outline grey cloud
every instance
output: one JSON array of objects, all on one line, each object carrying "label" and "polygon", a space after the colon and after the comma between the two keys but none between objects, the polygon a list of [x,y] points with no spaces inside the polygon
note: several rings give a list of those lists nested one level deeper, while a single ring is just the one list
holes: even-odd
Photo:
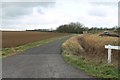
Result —
[{"label": "grey cloud", "polygon": [[17,6],[18,7],[37,7],[39,6],[43,7],[47,7],[54,4],[54,2],[3,2],[2,4],[2,8],[7,7],[12,7],[10,6],[15,7]]},{"label": "grey cloud", "polygon": [[54,2],[56,0],[4,0],[1,2]]},{"label": "grey cloud", "polygon": [[95,5],[100,6],[100,5],[105,6],[116,6],[117,8],[118,4],[117,2],[90,2],[91,5]]},{"label": "grey cloud", "polygon": [[32,13],[31,9],[29,8],[23,8],[23,9],[20,7],[8,7],[10,8],[6,8],[2,9],[2,18],[7,19],[20,17],[24,15],[26,15]]},{"label": "grey cloud", "polygon": [[103,9],[99,8],[95,8],[90,10],[89,9],[88,14],[94,16],[103,17],[107,16],[106,11]]},{"label": "grey cloud", "polygon": [[118,7],[118,24],[120,27],[120,2],[119,0]]},{"label": "grey cloud", "polygon": [[118,5],[120,8],[120,2],[119,0]]},{"label": "grey cloud", "polygon": [[[55,3],[53,2],[3,2],[2,5],[1,9],[2,7],[2,18],[6,18],[4,19],[8,18],[7,19],[11,18],[15,18],[20,17],[22,16],[31,14],[32,12],[33,7],[46,7],[44,8],[49,7],[53,7]],[[39,8],[39,13],[42,13],[42,10],[41,12]]]}]

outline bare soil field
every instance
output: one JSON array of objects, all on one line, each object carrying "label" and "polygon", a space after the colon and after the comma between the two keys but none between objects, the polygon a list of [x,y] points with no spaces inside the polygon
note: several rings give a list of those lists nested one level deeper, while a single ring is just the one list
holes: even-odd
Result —
[{"label": "bare soil field", "polygon": [[11,31],[13,32],[9,31],[3,31],[2,34],[2,47],[5,48],[10,48],[15,47],[29,43],[36,41],[38,41],[52,38],[61,36],[68,35],[65,33],[61,33],[47,32],[37,32],[23,31],[13,31],[15,32]]}]

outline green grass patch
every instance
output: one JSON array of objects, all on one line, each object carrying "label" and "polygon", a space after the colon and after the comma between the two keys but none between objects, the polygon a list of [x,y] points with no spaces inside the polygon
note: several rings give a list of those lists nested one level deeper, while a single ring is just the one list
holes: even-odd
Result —
[{"label": "green grass patch", "polygon": [[106,63],[102,64],[104,63],[98,65],[98,64],[95,63],[90,61],[91,60],[88,60],[83,57],[77,56],[69,53],[67,53],[71,51],[68,51],[64,48],[62,48],[62,53],[64,60],[68,63],[81,70],[85,72],[89,75],[94,76],[92,77],[103,78],[113,78],[113,80],[117,80],[118,78],[118,70],[109,64],[104,64]]}]

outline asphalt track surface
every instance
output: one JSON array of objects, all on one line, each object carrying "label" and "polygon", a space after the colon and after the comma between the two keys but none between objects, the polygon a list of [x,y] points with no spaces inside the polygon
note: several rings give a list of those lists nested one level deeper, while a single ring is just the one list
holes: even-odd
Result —
[{"label": "asphalt track surface", "polygon": [[63,39],[59,39],[51,42],[44,45],[27,50],[26,51],[16,55],[9,57],[3,59],[2,62],[2,77],[5,78],[89,78],[91,77],[87,75],[83,72],[66,63],[63,58],[61,54],[61,44],[68,38],[61,38]]}]

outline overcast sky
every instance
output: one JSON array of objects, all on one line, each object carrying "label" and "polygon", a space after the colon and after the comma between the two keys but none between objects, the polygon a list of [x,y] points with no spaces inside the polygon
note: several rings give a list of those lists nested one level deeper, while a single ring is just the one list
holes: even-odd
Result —
[{"label": "overcast sky", "polygon": [[[0,23],[2,27],[2,29],[20,30],[33,29],[48,29],[52,28],[54,29],[60,25],[62,24],[66,24],[72,22],[79,22],[83,24],[87,27],[112,27],[118,25],[118,1],[120,0],[46,0],[46,2],[42,0],[4,0],[0,5],[2,4],[2,6],[0,6],[1,9],[0,10],[2,9],[2,11],[0,11]],[[2,20],[2,24],[1,22]]]}]

